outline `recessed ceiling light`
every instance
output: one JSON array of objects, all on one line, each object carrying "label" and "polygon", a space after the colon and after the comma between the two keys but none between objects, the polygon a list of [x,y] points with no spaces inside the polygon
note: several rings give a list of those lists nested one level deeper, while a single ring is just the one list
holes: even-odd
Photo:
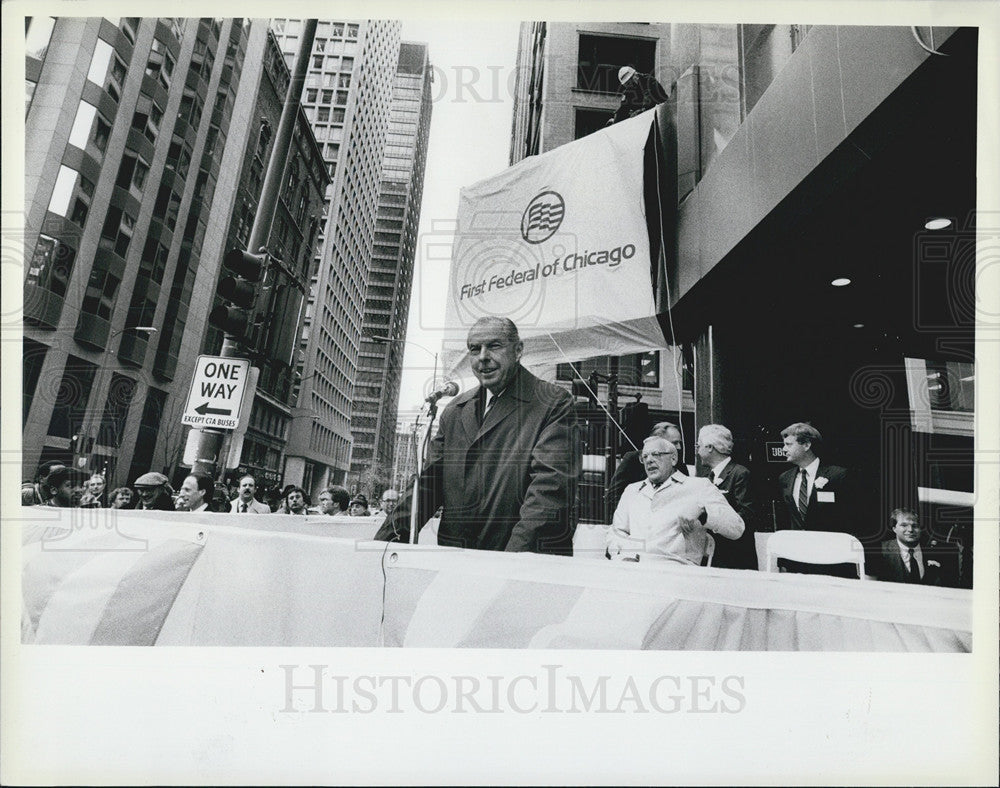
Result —
[{"label": "recessed ceiling light", "polygon": [[831,281],[831,285],[835,287],[841,287],[849,285],[851,283],[851,279],[845,277],[841,277],[835,279]]},{"label": "recessed ceiling light", "polygon": [[860,322],[858,323],[853,324],[853,328],[858,329],[864,328],[865,324]]},{"label": "recessed ceiling light", "polygon": [[925,228],[929,230],[937,230],[944,229],[952,225],[952,220],[945,218],[931,218],[925,224]]}]

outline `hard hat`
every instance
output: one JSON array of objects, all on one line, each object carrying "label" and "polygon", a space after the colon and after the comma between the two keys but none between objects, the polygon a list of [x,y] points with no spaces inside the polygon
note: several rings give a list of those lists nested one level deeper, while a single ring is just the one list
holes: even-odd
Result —
[{"label": "hard hat", "polygon": [[618,76],[619,82],[623,85],[627,84],[637,72],[636,69],[630,66],[624,66],[619,69]]}]

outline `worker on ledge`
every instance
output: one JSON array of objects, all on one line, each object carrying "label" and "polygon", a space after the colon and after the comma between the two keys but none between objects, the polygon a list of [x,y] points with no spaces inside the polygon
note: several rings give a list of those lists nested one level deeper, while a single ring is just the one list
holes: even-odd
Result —
[{"label": "worker on ledge", "polygon": [[633,117],[659,104],[668,100],[668,93],[651,74],[640,73],[633,66],[622,66],[618,73],[619,81],[624,89],[621,98],[621,104],[607,124],[609,126],[622,120]]}]

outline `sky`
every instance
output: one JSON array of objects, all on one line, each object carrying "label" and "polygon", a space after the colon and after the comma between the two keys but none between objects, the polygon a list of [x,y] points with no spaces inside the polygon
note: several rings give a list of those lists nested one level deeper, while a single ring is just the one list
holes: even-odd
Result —
[{"label": "sky", "polygon": [[402,40],[427,42],[434,76],[432,91],[433,104],[421,215],[418,235],[413,288],[399,401],[399,418],[405,423],[411,422],[427,393],[432,390],[435,352],[439,351],[447,290],[451,236],[457,215],[460,189],[501,171],[508,166],[513,100],[513,77],[515,69],[519,23],[515,21],[468,21],[456,22],[403,20]]}]

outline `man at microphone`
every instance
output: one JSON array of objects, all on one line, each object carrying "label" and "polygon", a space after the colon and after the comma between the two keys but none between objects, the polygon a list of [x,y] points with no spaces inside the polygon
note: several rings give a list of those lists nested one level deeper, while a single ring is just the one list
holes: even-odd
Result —
[{"label": "man at microphone", "polygon": [[[443,411],[419,484],[417,523],[424,524],[440,505],[444,507],[437,534],[440,545],[499,551],[523,551],[571,555],[575,521],[575,495],[580,466],[580,450],[571,394],[530,374],[520,363],[523,347],[516,325],[507,318],[489,317],[478,320],[468,334],[467,344],[472,370],[481,386],[454,398]],[[412,494],[412,486],[375,536],[379,540],[408,542]]]}]

